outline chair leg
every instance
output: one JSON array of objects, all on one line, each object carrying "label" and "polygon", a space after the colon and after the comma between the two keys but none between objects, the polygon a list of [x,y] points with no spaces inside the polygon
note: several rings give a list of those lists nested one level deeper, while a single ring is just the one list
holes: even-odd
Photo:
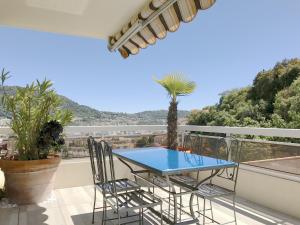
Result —
[{"label": "chair leg", "polygon": [[211,217],[211,221],[214,222],[214,216],[213,211],[212,202],[213,201],[209,200],[210,204]]},{"label": "chair leg", "polygon": [[200,214],[200,207],[199,200],[199,196],[197,196],[197,203],[198,211]]},{"label": "chair leg", "polygon": [[169,187],[169,191],[168,196],[169,194],[168,199],[168,217],[170,217],[171,206],[170,205],[171,198],[170,189],[170,185]]},{"label": "chair leg", "polygon": [[176,195],[173,195],[174,205],[174,223],[177,223],[178,217],[177,212],[178,212],[177,197]]},{"label": "chair leg", "polygon": [[92,219],[92,223],[93,225],[95,221],[94,220],[95,209],[96,199],[96,187],[94,187],[94,196],[93,209]]},{"label": "chair leg", "polygon": [[181,223],[182,217],[182,209],[183,205],[182,207],[183,202],[182,201],[182,197],[181,192],[182,194],[182,189],[180,186],[180,205],[179,216],[179,220]]},{"label": "chair leg", "polygon": [[[152,187],[148,186],[148,192],[151,192],[151,188]],[[150,172],[148,172],[148,180],[150,180]],[[154,194],[154,193],[153,192],[153,194]]]},{"label": "chair leg", "polygon": [[[126,193],[126,202],[125,205],[127,203],[128,199],[127,195],[128,191],[124,192]],[[129,212],[127,210],[126,212],[126,216],[128,217],[129,216]]]},{"label": "chair leg", "polygon": [[103,205],[102,218],[101,225],[105,225],[106,223],[106,202],[104,198],[104,195],[103,198]]},{"label": "chair leg", "polygon": [[142,215],[141,219],[142,223],[141,224],[143,225],[144,223],[144,209],[142,209]]},{"label": "chair leg", "polygon": [[236,212],[236,208],[235,199],[235,195],[233,195],[233,204],[234,218],[235,224],[237,225],[237,221]]},{"label": "chair leg", "polygon": [[139,209],[139,225],[142,225],[142,220],[141,213],[141,209]]},{"label": "chair leg", "polygon": [[118,225],[122,224],[121,223],[121,216],[119,210],[118,211]]},{"label": "chair leg", "polygon": [[206,214],[205,216],[206,208],[206,198],[204,198],[203,211],[203,225],[205,225],[205,218]]},{"label": "chair leg", "polygon": [[155,197],[155,188],[153,184],[152,190],[153,192],[152,191],[153,195],[153,201]]},{"label": "chair leg", "polygon": [[160,209],[160,215],[161,213],[160,218],[160,224],[162,225],[163,223],[163,213],[162,204],[161,202]]}]

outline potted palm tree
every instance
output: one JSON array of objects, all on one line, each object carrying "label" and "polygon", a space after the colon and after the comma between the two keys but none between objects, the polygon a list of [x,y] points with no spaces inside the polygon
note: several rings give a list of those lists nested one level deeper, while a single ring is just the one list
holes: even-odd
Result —
[{"label": "potted palm tree", "polygon": [[156,80],[156,82],[166,89],[170,98],[170,103],[167,120],[167,140],[168,148],[173,149],[177,149],[177,110],[178,102],[177,98],[180,96],[185,96],[190,94],[195,90],[196,86],[195,82],[187,80],[183,75],[177,74],[167,75],[163,78],[160,80]]},{"label": "potted palm tree", "polygon": [[2,105],[4,109],[8,114],[11,120],[10,125],[16,140],[16,150],[4,156],[0,161],[0,169],[4,172],[5,180],[5,191],[9,199],[13,202],[19,204],[26,204],[39,202],[47,197],[52,190],[55,172],[61,160],[57,152],[65,142],[62,136],[63,127],[72,120],[72,112],[60,109],[61,99],[52,88],[52,83],[48,80],[34,82],[24,88],[19,88],[13,93],[6,93],[4,83],[9,77],[9,72],[5,72],[3,68],[1,75],[2,99]]}]

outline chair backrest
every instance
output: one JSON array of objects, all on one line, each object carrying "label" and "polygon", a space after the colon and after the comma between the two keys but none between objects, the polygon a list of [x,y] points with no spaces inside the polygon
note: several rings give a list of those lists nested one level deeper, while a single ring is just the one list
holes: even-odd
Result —
[{"label": "chair backrest", "polygon": [[98,170],[96,165],[97,165],[95,161],[95,145],[94,141],[95,142],[94,138],[90,136],[91,137],[88,137],[87,141],[89,153],[91,165],[92,175],[94,184],[97,184],[95,183],[99,182],[98,174]]},{"label": "chair backrest", "polygon": [[220,151],[219,152],[219,156],[218,158],[234,162],[238,165],[236,167],[228,168],[226,168],[222,170],[218,173],[217,177],[222,178],[226,180],[234,182],[233,183],[233,189],[235,192],[237,182],[239,167],[241,157],[242,143],[244,143],[239,140],[234,138],[227,138],[226,141],[226,148]]},{"label": "chair backrest", "polygon": [[221,137],[211,136],[196,134],[188,134],[184,136],[184,138],[183,147],[187,150],[191,150],[191,152],[195,154],[213,157],[218,157],[219,155],[218,151],[220,150],[225,143],[226,145],[225,139]]},{"label": "chair backrest", "polygon": [[218,173],[217,177],[219,178],[228,180],[233,182],[233,188],[235,191],[238,174],[240,160],[241,156],[242,142],[237,139],[233,138],[227,138],[215,136],[202,135],[198,134],[189,134],[185,135],[183,144],[184,148],[192,150],[192,153],[200,155],[207,156],[219,159],[227,160],[232,161],[237,163],[237,167],[223,169]]},{"label": "chair backrest", "polygon": [[224,158],[225,153],[227,148],[227,144],[225,138],[221,137],[204,135],[201,135],[198,137],[202,139],[201,154],[202,155],[206,156],[220,159]]},{"label": "chair backrest", "polygon": [[201,154],[202,139],[198,137],[198,135],[188,134],[184,136],[183,145],[184,150],[190,150],[192,153],[197,154]]},{"label": "chair backrest", "polygon": [[[92,150],[90,155],[93,174],[99,184],[103,186],[103,190],[112,194],[116,194],[116,188],[114,162],[112,153],[112,149],[111,147],[106,141],[102,140],[98,142],[93,139],[93,142],[88,145],[92,145],[93,148],[94,146],[94,153]],[[91,140],[87,142],[91,142]],[[95,164],[95,160],[96,158],[96,162]]]}]

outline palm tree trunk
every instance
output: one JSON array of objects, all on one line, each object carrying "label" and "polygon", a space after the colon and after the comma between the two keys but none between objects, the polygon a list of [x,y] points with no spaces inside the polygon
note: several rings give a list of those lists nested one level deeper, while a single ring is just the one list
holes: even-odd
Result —
[{"label": "palm tree trunk", "polygon": [[174,101],[171,101],[170,104],[168,114],[168,119],[167,136],[168,146],[171,150],[172,149],[176,150],[177,146],[177,108],[178,102]]}]

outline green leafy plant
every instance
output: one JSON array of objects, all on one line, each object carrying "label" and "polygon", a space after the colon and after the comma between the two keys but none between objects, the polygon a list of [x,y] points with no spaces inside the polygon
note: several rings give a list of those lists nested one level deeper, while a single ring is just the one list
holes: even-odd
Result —
[{"label": "green leafy plant", "polygon": [[46,123],[45,123],[40,132],[39,139],[38,137],[37,145],[39,152],[39,156],[43,158],[46,158],[49,153],[50,150],[60,150],[61,148],[65,143],[63,136],[62,138],[63,127],[58,121],[52,120]]},{"label": "green leafy plant", "polygon": [[166,75],[163,79],[159,80],[154,80],[167,90],[168,94],[170,98],[171,99],[169,108],[167,122],[168,120],[167,135],[167,141],[168,147],[172,149],[176,149],[177,147],[177,106],[178,104],[177,97],[181,96],[185,96],[190,94],[195,90],[196,86],[195,82],[186,80],[183,75],[177,74],[173,74],[175,75]]},{"label": "green leafy plant", "polygon": [[[10,77],[8,72],[3,69],[1,75],[1,86],[4,92],[2,99],[3,108],[11,115],[11,128],[16,135],[16,146],[18,154],[17,158],[21,160],[29,160],[42,159],[47,157],[50,150],[54,150],[61,145],[59,145],[58,137],[62,131],[62,127],[68,124],[72,119],[72,114],[70,111],[61,109],[62,100],[52,88],[52,83],[48,79],[41,82],[38,80],[23,88],[18,88],[14,95],[5,93],[4,82]],[[51,128],[52,124],[56,126],[56,129]],[[53,137],[53,131],[55,134]]]}]

